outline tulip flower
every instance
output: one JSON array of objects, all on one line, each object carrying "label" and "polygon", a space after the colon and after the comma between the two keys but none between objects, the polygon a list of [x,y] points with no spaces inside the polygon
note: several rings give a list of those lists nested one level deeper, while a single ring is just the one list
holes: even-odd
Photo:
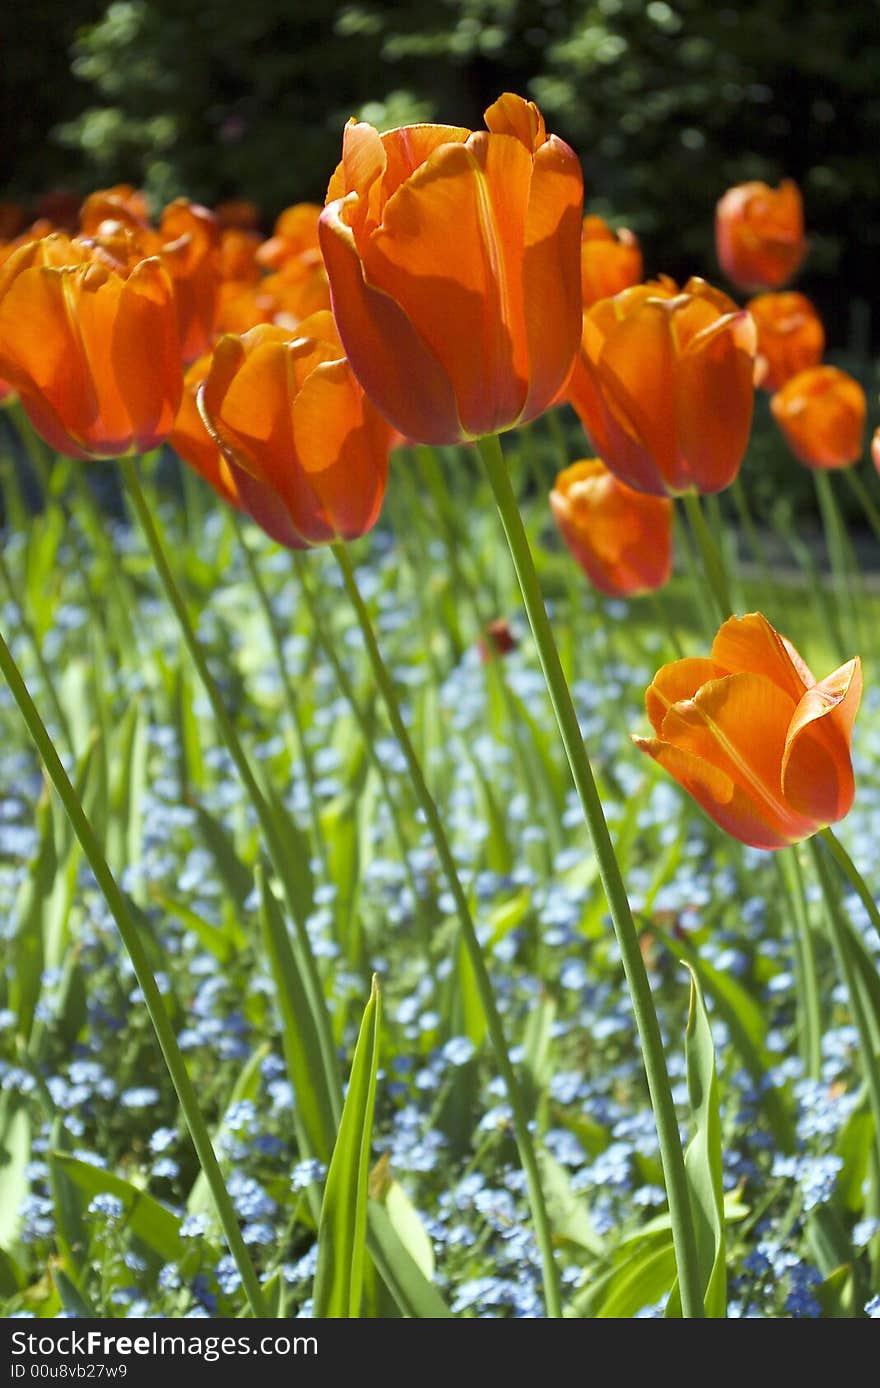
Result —
[{"label": "tulip flower", "polygon": [[582,420],[596,452],[622,483],[636,490],[660,496],[688,491],[715,492],[726,488],[736,476],[748,441],[752,418],[755,329],[751,317],[726,296],[699,279],[691,279],[680,293],[673,281],[665,279],[625,290],[614,298],[602,300],[584,315],[582,344],[565,394]]},{"label": "tulip flower", "polygon": [[788,381],[771,399],[772,413],[791,450],[798,459],[813,470],[830,470],[844,468],[858,460],[862,454],[867,408],[864,390],[853,377],[833,366],[820,366],[803,371]]},{"label": "tulip flower", "polygon": [[272,236],[261,246],[257,256],[258,264],[274,272],[264,282],[264,289],[274,297],[278,305],[277,312],[284,314],[285,325],[293,325],[314,313],[331,307],[330,289],[319,242],[318,223],[322,208],[312,204],[297,204],[286,209],[277,219]]},{"label": "tulip flower", "polygon": [[673,507],[671,500],[637,492],[621,484],[598,458],[579,461],[559,473],[550,496],[551,509],[567,547],[593,584],[604,594],[623,597],[655,590],[667,582],[671,571],[671,531]]},{"label": "tulip flower", "polygon": [[583,309],[588,309],[601,299],[612,296],[640,282],[643,276],[643,264],[640,246],[634,234],[625,228],[614,232],[599,216],[589,215],[583,219],[581,246],[581,288]]},{"label": "tulip flower", "polygon": [[426,444],[449,444],[488,435],[534,418],[552,403],[570,372],[580,333],[579,253],[582,213],[582,178],[578,160],[567,144],[547,132],[536,106],[508,93],[486,111],[487,132],[424,124],[379,133],[366,123],[350,122],[345,131],[342,161],[332,179],[318,228],[340,336],[355,373],[375,406],[406,437]]},{"label": "tulip flower", "polygon": [[111,245],[122,231],[131,235],[142,257],[155,256],[162,262],[172,280],[177,308],[181,348],[185,362],[190,362],[210,348],[217,329],[220,276],[220,231],[214,216],[205,208],[180,198],[163,210],[158,230],[146,221],[146,209],[141,196],[124,184],[116,188],[93,194],[85,201],[80,215],[82,235]]},{"label": "tulip flower", "polygon": [[746,306],[753,318],[757,329],[757,352],[754,384],[770,392],[778,391],[787,381],[800,372],[820,363],[824,352],[825,336],[821,319],[808,298],[800,293],[790,291],[781,293],[766,293],[751,299]]},{"label": "tulip flower", "polygon": [[852,730],[861,697],[862,677],[859,658],[852,659],[818,683],[794,648],[759,612],[726,621],[716,635],[710,658],[683,659],[661,667],[646,694],[646,708],[656,736],[633,739],[637,746],[665,768],[723,829],[742,842],[756,848],[777,849],[804,839],[847,815],[855,795],[850,749]]},{"label": "tulip flower", "polygon": [[260,220],[260,211],[258,206],[251,201],[244,199],[227,199],[217,204],[213,210],[215,218],[222,230],[232,229],[246,231],[255,231],[259,228]]},{"label": "tulip flower", "polygon": [[485,664],[497,657],[504,657],[518,648],[520,643],[507,618],[501,617],[492,620],[485,625],[483,632],[477,643],[481,659]]},{"label": "tulip flower", "polygon": [[794,276],[806,255],[807,247],[804,231],[803,209],[800,191],[793,181],[785,179],[776,190],[761,182],[750,182],[728,189],[716,207],[716,250],[719,263],[724,273],[738,288],[750,292],[779,289]]},{"label": "tulip flower", "polygon": [[872,439],[871,450],[872,461],[878,473],[880,473],[880,428],[876,429]]},{"label": "tulip flower", "polygon": [[[275,325],[260,325],[240,336],[226,335],[219,341],[209,362],[192,367],[183,409],[170,442],[228,501],[247,511],[272,538],[289,548],[304,548],[341,539],[352,539],[368,531],[378,518],[386,487],[390,428],[365,397],[344,356],[329,311],[314,315],[293,332]],[[198,431],[191,406],[193,392],[206,430]]]},{"label": "tulip flower", "polygon": [[181,395],[183,372],[174,295],[169,275],[157,258],[140,258],[133,247],[121,238],[113,253],[85,239],[72,240],[61,232],[19,247],[0,267],[0,376],[19,393],[23,407],[37,431],[56,451],[77,458],[119,456],[151,450],[164,440],[173,425]]}]

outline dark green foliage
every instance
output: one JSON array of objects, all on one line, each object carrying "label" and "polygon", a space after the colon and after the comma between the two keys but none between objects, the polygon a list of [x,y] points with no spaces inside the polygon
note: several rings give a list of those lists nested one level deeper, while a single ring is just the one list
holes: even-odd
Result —
[{"label": "dark green foliage", "polygon": [[[851,301],[870,299],[880,234],[880,173],[874,151],[880,134],[880,99],[876,87],[880,42],[875,6],[803,5],[796,0],[746,0],[719,6],[695,0],[421,0],[393,5],[370,0],[328,7],[322,0],[114,0],[97,23],[80,29],[72,50],[73,78],[65,85],[59,55],[96,6],[44,2],[15,10],[4,50],[14,89],[5,96],[10,118],[24,105],[31,113],[14,140],[16,182],[36,192],[59,173],[59,142],[71,149],[70,168],[84,187],[121,178],[144,183],[161,198],[184,191],[209,202],[225,196],[252,196],[270,217],[294,199],[320,199],[338,155],[341,125],[355,111],[385,125],[420,118],[478,124],[482,108],[506,87],[530,94],[583,158],[590,204],[629,221],[645,240],[649,271],[717,273],[712,248],[712,208],[723,188],[744,178],[794,176],[804,188],[813,247],[804,285],[817,296],[835,344],[866,336],[868,326]],[[46,121],[57,121],[51,144],[43,145]]]}]

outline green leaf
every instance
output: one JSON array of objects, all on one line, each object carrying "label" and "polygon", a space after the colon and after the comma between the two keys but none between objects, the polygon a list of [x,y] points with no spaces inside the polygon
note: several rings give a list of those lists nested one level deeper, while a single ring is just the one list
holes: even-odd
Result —
[{"label": "green leaf", "polygon": [[52,1159],[90,1199],[99,1194],[108,1193],[117,1197],[123,1204],[127,1227],[166,1262],[179,1262],[187,1252],[187,1244],[179,1236],[180,1220],[175,1214],[146,1192],[113,1173],[63,1152],[55,1152]]},{"label": "green leaf", "polygon": [[[712,1318],[726,1318],[725,1222],[719,1097],[712,1034],[697,974],[689,968],[691,983],[690,1007],[686,1032],[686,1056],[688,1089],[694,1132],[685,1154],[685,1167],[696,1238],[698,1269],[706,1316]],[[677,1279],[666,1310],[667,1317],[681,1316],[681,1307]]]},{"label": "green leaf", "polygon": [[643,1242],[633,1251],[628,1246],[615,1257],[615,1267],[579,1292],[573,1303],[574,1314],[582,1317],[630,1319],[639,1310],[660,1300],[675,1279],[675,1257],[671,1234]]},{"label": "green leaf", "polygon": [[41,990],[44,965],[45,916],[57,869],[52,814],[48,796],[44,790],[37,813],[39,836],[37,850],[19,890],[14,909],[14,926],[9,951],[9,1005],[16,1014],[18,1033],[26,1039],[30,1035]]},{"label": "green leaf", "polygon": [[335,1103],[326,1083],[320,1040],[320,1025],[312,1010],[309,993],[299,967],[282,914],[262,868],[257,869],[257,879],[260,892],[260,921],[263,940],[276,992],[276,998],[281,1017],[283,1047],[288,1077],[295,1094],[295,1118],[298,1134],[305,1151],[325,1163],[329,1162],[336,1135]]},{"label": "green leaf", "polygon": [[366,1006],[353,1060],[349,1086],[326,1182],[318,1232],[318,1257],[314,1288],[314,1317],[319,1318],[358,1318],[360,1310],[366,1246],[369,1164],[378,1059],[381,1004],[377,978],[374,974],[370,998]]},{"label": "green leaf", "polygon": [[585,1201],[572,1190],[568,1172],[547,1150],[539,1150],[538,1156],[542,1184],[549,1220],[555,1237],[575,1244],[597,1258],[604,1256],[605,1250],[602,1240],[593,1228]]},{"label": "green leaf", "polygon": [[829,1318],[858,1318],[862,1307],[857,1305],[856,1282],[852,1266],[842,1265],[834,1270],[816,1289],[815,1295],[822,1309],[823,1316]]},{"label": "green leaf", "polygon": [[51,1275],[63,1307],[66,1312],[77,1317],[96,1318],[98,1313],[77,1286],[61,1267],[55,1265],[50,1268]]},{"label": "green leaf", "polygon": [[0,1245],[7,1248],[16,1242],[20,1225],[20,1209],[28,1190],[27,1166],[30,1159],[31,1141],[31,1125],[27,1110],[20,1106],[10,1113],[2,1135],[0,1147]]},{"label": "green leaf", "polygon": [[418,1212],[399,1182],[393,1179],[388,1186],[383,1202],[390,1221],[404,1248],[411,1257],[424,1277],[429,1281],[433,1278],[435,1267],[433,1248],[431,1241]]},{"label": "green leaf", "polygon": [[[268,1045],[263,1045],[255,1050],[245,1065],[232,1090],[222,1118],[214,1132],[212,1140],[215,1151],[222,1147],[222,1139],[228,1130],[228,1113],[236,1104],[256,1098],[260,1087],[260,1067],[269,1049]],[[192,1213],[204,1213],[213,1215],[216,1208],[204,1171],[200,1170],[194,1182],[187,1201],[187,1212]]]},{"label": "green leaf", "polygon": [[447,1318],[452,1315],[439,1292],[424,1274],[404,1244],[385,1207],[375,1199],[368,1202],[368,1245],[371,1258],[404,1317],[430,1319]]},{"label": "green leaf", "polygon": [[793,1151],[795,1144],[794,1125],[777,1088],[767,1083],[767,1073],[773,1063],[773,1057],[765,1045],[766,1019],[758,1003],[735,978],[717,969],[701,958],[696,948],[686,940],[674,939],[651,922],[647,927],[651,935],[658,940],[677,958],[681,958],[696,975],[702,988],[711,998],[718,1013],[730,1030],[731,1040],[761,1095],[761,1101],[777,1142],[783,1151]]},{"label": "green leaf", "polygon": [[254,887],[252,875],[241,861],[237,853],[233,839],[224,825],[198,802],[194,802],[192,807],[196,816],[199,833],[206,848],[213,859],[216,870],[227,891],[240,908]]}]

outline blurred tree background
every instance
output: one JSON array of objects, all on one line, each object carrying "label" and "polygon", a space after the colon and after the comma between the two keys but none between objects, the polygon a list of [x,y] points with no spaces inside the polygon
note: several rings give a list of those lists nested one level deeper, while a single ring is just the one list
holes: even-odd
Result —
[{"label": "blurred tree background", "polygon": [[713,202],[728,185],[749,178],[795,177],[804,190],[813,245],[804,287],[817,298],[834,342],[866,346],[880,237],[880,7],[797,0],[647,0],[410,0],[398,4],[367,0],[334,6],[314,0],[11,0],[1,21],[3,146],[10,171],[7,196],[37,194],[58,181],[82,190],[121,180],[142,184],[161,203],[182,192],[210,204],[230,195],[253,198],[270,221],[283,206],[300,199],[320,200],[339,153],[341,125],[353,113],[385,127],[419,118],[478,125],[483,108],[504,88],[529,94],[583,158],[589,206],[632,226],[643,238],[649,272],[717,274],[712,246]]},{"label": "blurred tree background", "polygon": [[[537,100],[551,127],[574,145],[583,161],[588,208],[636,230],[643,242],[647,272],[719,278],[713,247],[713,204],[728,185],[791,175],[803,187],[812,249],[799,285],[818,302],[833,357],[862,378],[873,406],[877,388],[871,356],[880,348],[880,316],[872,309],[880,235],[880,3],[847,6],[831,0],[647,0],[364,0],[328,6],[324,0],[10,0],[0,16],[0,96],[8,196],[27,200],[60,183],[83,192],[121,180],[145,186],[158,206],[181,192],[210,205],[226,197],[249,197],[261,206],[266,229],[281,208],[300,199],[320,201],[339,155],[342,125],[354,113],[383,128],[419,119],[479,126],[484,107],[506,88]],[[770,431],[757,431],[758,468],[772,474],[787,463]]]}]

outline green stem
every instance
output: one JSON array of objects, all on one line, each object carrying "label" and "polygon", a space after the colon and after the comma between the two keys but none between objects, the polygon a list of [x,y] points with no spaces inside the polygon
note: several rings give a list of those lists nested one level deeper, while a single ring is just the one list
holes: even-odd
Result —
[{"label": "green stem", "polygon": [[294,565],[303,595],[310,614],[317,643],[332,668],[338,687],[349,706],[359,728],[367,755],[379,779],[384,795],[398,849],[419,924],[429,972],[434,973],[433,958],[430,947],[431,931],[425,908],[412,867],[401,816],[386,769],[376,751],[375,735],[343,663],[340,659],[328,628],[320,599],[311,582],[307,562],[301,552],[293,550]]},{"label": "green stem", "polygon": [[875,1049],[875,1040],[866,1010],[853,959],[849,925],[843,913],[837,892],[829,874],[828,864],[815,838],[808,842],[824,899],[829,932],[849,999],[854,1022],[859,1038],[859,1047],[864,1068],[870,1108],[874,1119],[875,1149],[880,1157],[880,1064]]},{"label": "green stem", "polygon": [[836,863],[859,898],[880,937],[880,910],[875,899],[849,855],[830,827],[825,827],[818,835],[827,851]]},{"label": "green stem", "polygon": [[504,462],[499,440],[493,436],[480,440],[478,446],[491,483],[544,672],[545,679],[594,850],[611,915],[637,1023],[658,1136],[668,1198],[683,1316],[700,1318],[704,1313],[693,1218],[677,1120],[659,1025],[635,924],[568,686],[565,679],[526,534]]},{"label": "green stem", "polygon": [[380,652],[370,616],[358,587],[348,550],[344,542],[337,542],[332,548],[341,572],[346,591],[359,624],[371,666],[396,738],[406,761],[414,792],[427,824],[449,890],[453,898],[464,944],[475,976],[496,1061],[507,1092],[520,1159],[525,1173],[536,1236],[542,1259],[545,1302],[548,1317],[561,1317],[559,1281],[552,1246],[552,1235],[522,1094],[509,1056],[501,1019],[469,906],[437,807],[430,792],[401,713],[393,681]]},{"label": "green stem", "polygon": [[94,830],[65,771],[6,642],[0,634],[0,667],[115,921],[146,1004],[148,1012],[204,1175],[211,1191],[226,1239],[240,1275],[253,1316],[265,1319],[269,1314],[259,1282],[240,1231],[235,1210],[225,1185],[204,1118],[144,946],[125,899],[105,859]]},{"label": "green stem", "polygon": [[857,595],[855,590],[854,561],[847,531],[834,494],[831,480],[827,472],[814,470],[813,474],[816,492],[822,517],[827,549],[833,577],[835,597],[839,612],[843,608],[846,613],[846,621],[839,624],[846,632],[848,641],[854,644],[857,649],[861,642]]},{"label": "green stem", "polygon": [[760,570],[762,583],[768,594],[775,594],[776,584],[768,558],[766,547],[754,521],[743,484],[740,476],[737,476],[731,485],[730,492],[751,553]]},{"label": "green stem", "polygon": [[733,612],[730,590],[722,557],[704,515],[699,494],[694,490],[683,494],[682,501],[703,565],[705,576],[715,600],[718,615],[721,621],[726,620]]},{"label": "green stem", "polygon": [[141,485],[135,460],[126,457],[120,463],[133,505],[167,599],[175,614],[186,646],[210,703],[218,732],[235,765],[258,820],[270,860],[282,886],[315,1017],[320,1019],[320,1045],[328,1092],[341,1111],[341,1089],[334,1044],[321,981],[298,900],[291,886],[286,864],[288,850],[279,833],[265,797],[225,706],[189,616],[186,604],[173,576]]},{"label": "green stem", "polygon": [[286,704],[294,729],[306,784],[313,832],[317,849],[322,862],[327,865],[327,848],[321,823],[315,787],[315,771],[296,697],[287,664],[279,625],[256,561],[244,532],[244,527],[240,514],[232,507],[233,518],[241,549],[244,554],[248,571],[269,631],[276,663],[284,691]]},{"label": "green stem", "polygon": [[717,631],[717,619],[714,600],[708,591],[693,551],[691,537],[682,514],[678,511],[674,517],[674,540],[676,553],[683,557],[690,593],[698,610],[700,622],[710,646]]},{"label": "green stem", "polygon": [[656,620],[664,632],[675,658],[681,660],[684,656],[684,651],[673,623],[672,618],[667,606],[662,597],[657,591],[653,590],[648,595],[651,607]]},{"label": "green stem", "polygon": [[796,849],[787,849],[777,853],[774,857],[794,923],[794,935],[798,1006],[800,1014],[798,1034],[800,1054],[806,1076],[815,1079],[820,1078],[822,1025],[820,995],[817,972],[815,949],[800,861]]},{"label": "green stem", "polygon": [[850,467],[842,470],[847,483],[858,501],[877,539],[880,540],[880,511],[872,500],[864,483],[854,467]]},{"label": "green stem", "polygon": [[10,599],[17,609],[20,630],[32,647],[42,683],[50,702],[68,749],[72,751],[74,747],[70,723],[60,700],[51,671],[45,658],[40,639],[25,610],[23,601],[19,598],[14,578],[6,558],[2,544],[0,544],[0,577]]}]

